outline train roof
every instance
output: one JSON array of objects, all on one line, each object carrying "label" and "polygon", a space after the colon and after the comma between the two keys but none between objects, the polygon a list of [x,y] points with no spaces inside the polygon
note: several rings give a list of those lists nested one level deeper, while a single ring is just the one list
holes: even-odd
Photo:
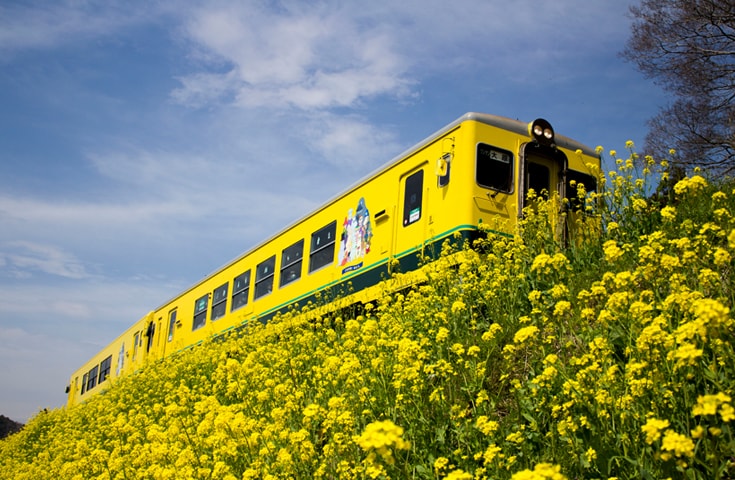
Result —
[{"label": "train roof", "polygon": [[[333,203],[362,185],[370,179],[382,173],[404,158],[425,147],[463,123],[469,121],[475,121],[506,130],[520,135],[529,136],[528,123],[501,116],[475,112],[468,112],[393,158],[384,164],[323,203],[316,209],[311,211],[242,253],[242,254],[206,275],[203,279],[195,283],[185,290],[172,297],[155,309],[157,311],[163,308],[177,298],[185,294],[222,271],[236,263],[310,217],[316,212]],[[568,137],[556,134],[555,139],[556,146],[574,151],[581,150],[585,155],[600,157],[592,148]]]}]

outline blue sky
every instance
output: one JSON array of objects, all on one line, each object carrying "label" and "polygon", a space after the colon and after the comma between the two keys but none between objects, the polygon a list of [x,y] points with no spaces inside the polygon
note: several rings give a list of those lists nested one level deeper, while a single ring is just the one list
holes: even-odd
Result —
[{"label": "blue sky", "polygon": [[622,150],[627,139],[641,145],[647,121],[666,102],[663,92],[617,56],[629,34],[628,1],[559,0],[554,2],[487,0],[260,1],[94,1],[63,0],[44,2],[3,2],[0,8],[0,359],[0,413],[23,422],[43,408],[63,406],[68,377],[82,363],[147,312],[467,111],[491,113],[529,121],[544,116],[558,132],[590,145]]}]

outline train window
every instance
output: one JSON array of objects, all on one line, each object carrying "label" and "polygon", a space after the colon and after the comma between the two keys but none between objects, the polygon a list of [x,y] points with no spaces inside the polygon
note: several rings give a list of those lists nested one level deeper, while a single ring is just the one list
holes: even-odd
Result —
[{"label": "train window", "polygon": [[140,334],[141,333],[137,332],[134,334],[133,345],[132,361],[136,361],[137,353],[139,345],[139,340]]},{"label": "train window", "polygon": [[482,143],[478,143],[477,148],[476,171],[476,180],[477,184],[483,187],[505,192],[510,192],[512,187],[513,161],[513,156],[511,152],[504,150]]},{"label": "train window", "polygon": [[100,367],[96,366],[89,371],[87,385],[87,390],[89,390],[93,388],[97,385],[97,376],[99,368]]},{"label": "train window", "polygon": [[146,333],[147,338],[148,337],[146,349],[146,352],[149,352],[153,345],[153,340],[155,333],[155,324],[152,320],[148,326]]},{"label": "train window", "polygon": [[111,355],[101,362],[100,366],[99,379],[98,383],[102,383],[109,376],[111,369],[112,359],[112,355]]},{"label": "train window", "polygon": [[334,259],[336,231],[336,221],[333,222],[313,233],[311,237],[310,257],[309,268],[310,273],[320,268],[333,263]]},{"label": "train window", "polygon": [[195,330],[203,326],[206,322],[206,316],[209,298],[209,294],[206,294],[195,301],[194,315],[193,324],[192,330]]},{"label": "train window", "polygon": [[280,287],[299,279],[301,275],[303,255],[304,241],[303,239],[283,250],[281,259],[280,282]]},{"label": "train window", "polygon": [[566,196],[570,202],[570,207],[574,210],[578,210],[584,208],[584,200],[579,198],[578,193],[578,188],[581,183],[584,187],[585,193],[588,194],[597,190],[597,182],[596,177],[573,170],[567,170],[566,177]]},{"label": "train window", "polygon": [[88,377],[88,373],[85,373],[83,376],[81,387],[81,394],[84,394],[87,388]]},{"label": "train window", "polygon": [[423,170],[420,170],[406,178],[405,187],[404,206],[403,223],[404,227],[416,222],[421,218],[422,197],[423,183]]},{"label": "train window", "polygon": [[236,277],[233,282],[233,290],[231,304],[231,311],[233,311],[244,306],[248,303],[248,298],[249,292],[251,271],[249,270],[244,273]]},{"label": "train window", "polygon": [[167,336],[169,343],[173,340],[175,328],[177,314],[177,310],[175,309],[169,312],[168,338]]},{"label": "train window", "polygon": [[452,153],[445,153],[438,161],[437,168],[438,180],[437,184],[439,188],[447,186],[449,182],[450,176]]},{"label": "train window", "polygon": [[254,298],[257,299],[272,292],[275,266],[275,255],[256,266],[255,287]]},{"label": "train window", "polygon": [[545,165],[532,162],[527,162],[527,177],[525,185],[525,196],[527,197],[529,190],[533,190],[538,197],[539,198],[548,199],[551,189],[553,188],[551,182],[551,174],[549,168]]},{"label": "train window", "polygon": [[211,320],[213,321],[224,316],[226,311],[226,303],[228,291],[228,283],[225,284],[215,289],[213,293],[213,297],[211,313]]},{"label": "train window", "polygon": [[125,344],[124,341],[121,345],[121,348],[118,355],[118,360],[116,370],[116,375],[119,376],[124,366],[125,356]]}]

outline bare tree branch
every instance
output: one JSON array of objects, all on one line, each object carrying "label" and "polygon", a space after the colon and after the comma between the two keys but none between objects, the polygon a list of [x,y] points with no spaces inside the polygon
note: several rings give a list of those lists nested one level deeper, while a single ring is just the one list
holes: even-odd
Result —
[{"label": "bare tree branch", "polygon": [[640,6],[630,7],[632,19],[631,36],[621,56],[636,65],[639,70],[674,95],[674,102],[649,121],[650,130],[646,142],[646,151],[659,156],[673,147],[679,151],[678,159],[684,165],[703,165],[726,171],[735,171],[735,0],[642,0]]}]

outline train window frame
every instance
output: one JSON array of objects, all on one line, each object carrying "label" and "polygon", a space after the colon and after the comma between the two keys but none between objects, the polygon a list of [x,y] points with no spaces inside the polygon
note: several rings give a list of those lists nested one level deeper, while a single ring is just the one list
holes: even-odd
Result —
[{"label": "train window frame", "polygon": [[281,257],[281,263],[279,285],[283,287],[300,279],[302,270],[303,262],[304,240],[303,238],[298,241],[287,248],[283,249]]},{"label": "train window frame", "polygon": [[[251,269],[249,269],[233,279],[233,289],[231,297],[231,313],[238,309],[244,307],[248,304],[251,278]],[[240,281],[243,281],[243,287],[239,285]],[[240,300],[244,298],[244,302]]]},{"label": "train window frame", "polygon": [[168,312],[168,320],[169,322],[167,336],[167,341],[169,342],[173,341],[177,319],[177,307]]},{"label": "train window frame", "polygon": [[[515,157],[511,151],[504,149],[482,142],[478,142],[476,148],[475,176],[475,180],[478,186],[504,193],[513,193]],[[499,176],[497,170],[493,169],[486,168],[493,164],[481,163],[481,158],[485,158],[497,164],[508,165],[503,169],[508,171],[501,171]],[[503,178],[504,183],[499,183],[493,180],[488,181],[488,179],[496,179]],[[487,149],[488,154],[481,154],[481,149]],[[507,161],[503,158],[507,155]]]},{"label": "train window frame", "polygon": [[100,363],[100,367],[98,383],[99,384],[105,381],[108,377],[110,375],[112,362],[112,355],[110,355]]},{"label": "train window frame", "polygon": [[404,185],[404,198],[403,221],[403,226],[407,227],[419,221],[422,217],[422,212],[424,173],[423,167],[405,178]]},{"label": "train window frame", "polygon": [[226,314],[226,303],[228,295],[229,286],[229,282],[227,282],[213,290],[212,297],[210,320],[214,321],[225,316]]},{"label": "train window frame", "polygon": [[[336,233],[337,221],[334,220],[323,227],[312,233],[310,245],[309,268],[309,273],[312,273],[322,268],[330,265],[334,263],[334,259],[336,248]],[[326,237],[323,235],[326,233]]]},{"label": "train window frame", "polygon": [[192,331],[196,330],[202,327],[206,324],[206,318],[209,305],[209,294],[205,294],[197,299],[194,303],[194,311],[192,327]]},{"label": "train window frame", "polygon": [[261,298],[273,292],[273,283],[275,274],[276,256],[272,254],[272,256],[260,263],[256,266],[255,285],[254,300]]}]

